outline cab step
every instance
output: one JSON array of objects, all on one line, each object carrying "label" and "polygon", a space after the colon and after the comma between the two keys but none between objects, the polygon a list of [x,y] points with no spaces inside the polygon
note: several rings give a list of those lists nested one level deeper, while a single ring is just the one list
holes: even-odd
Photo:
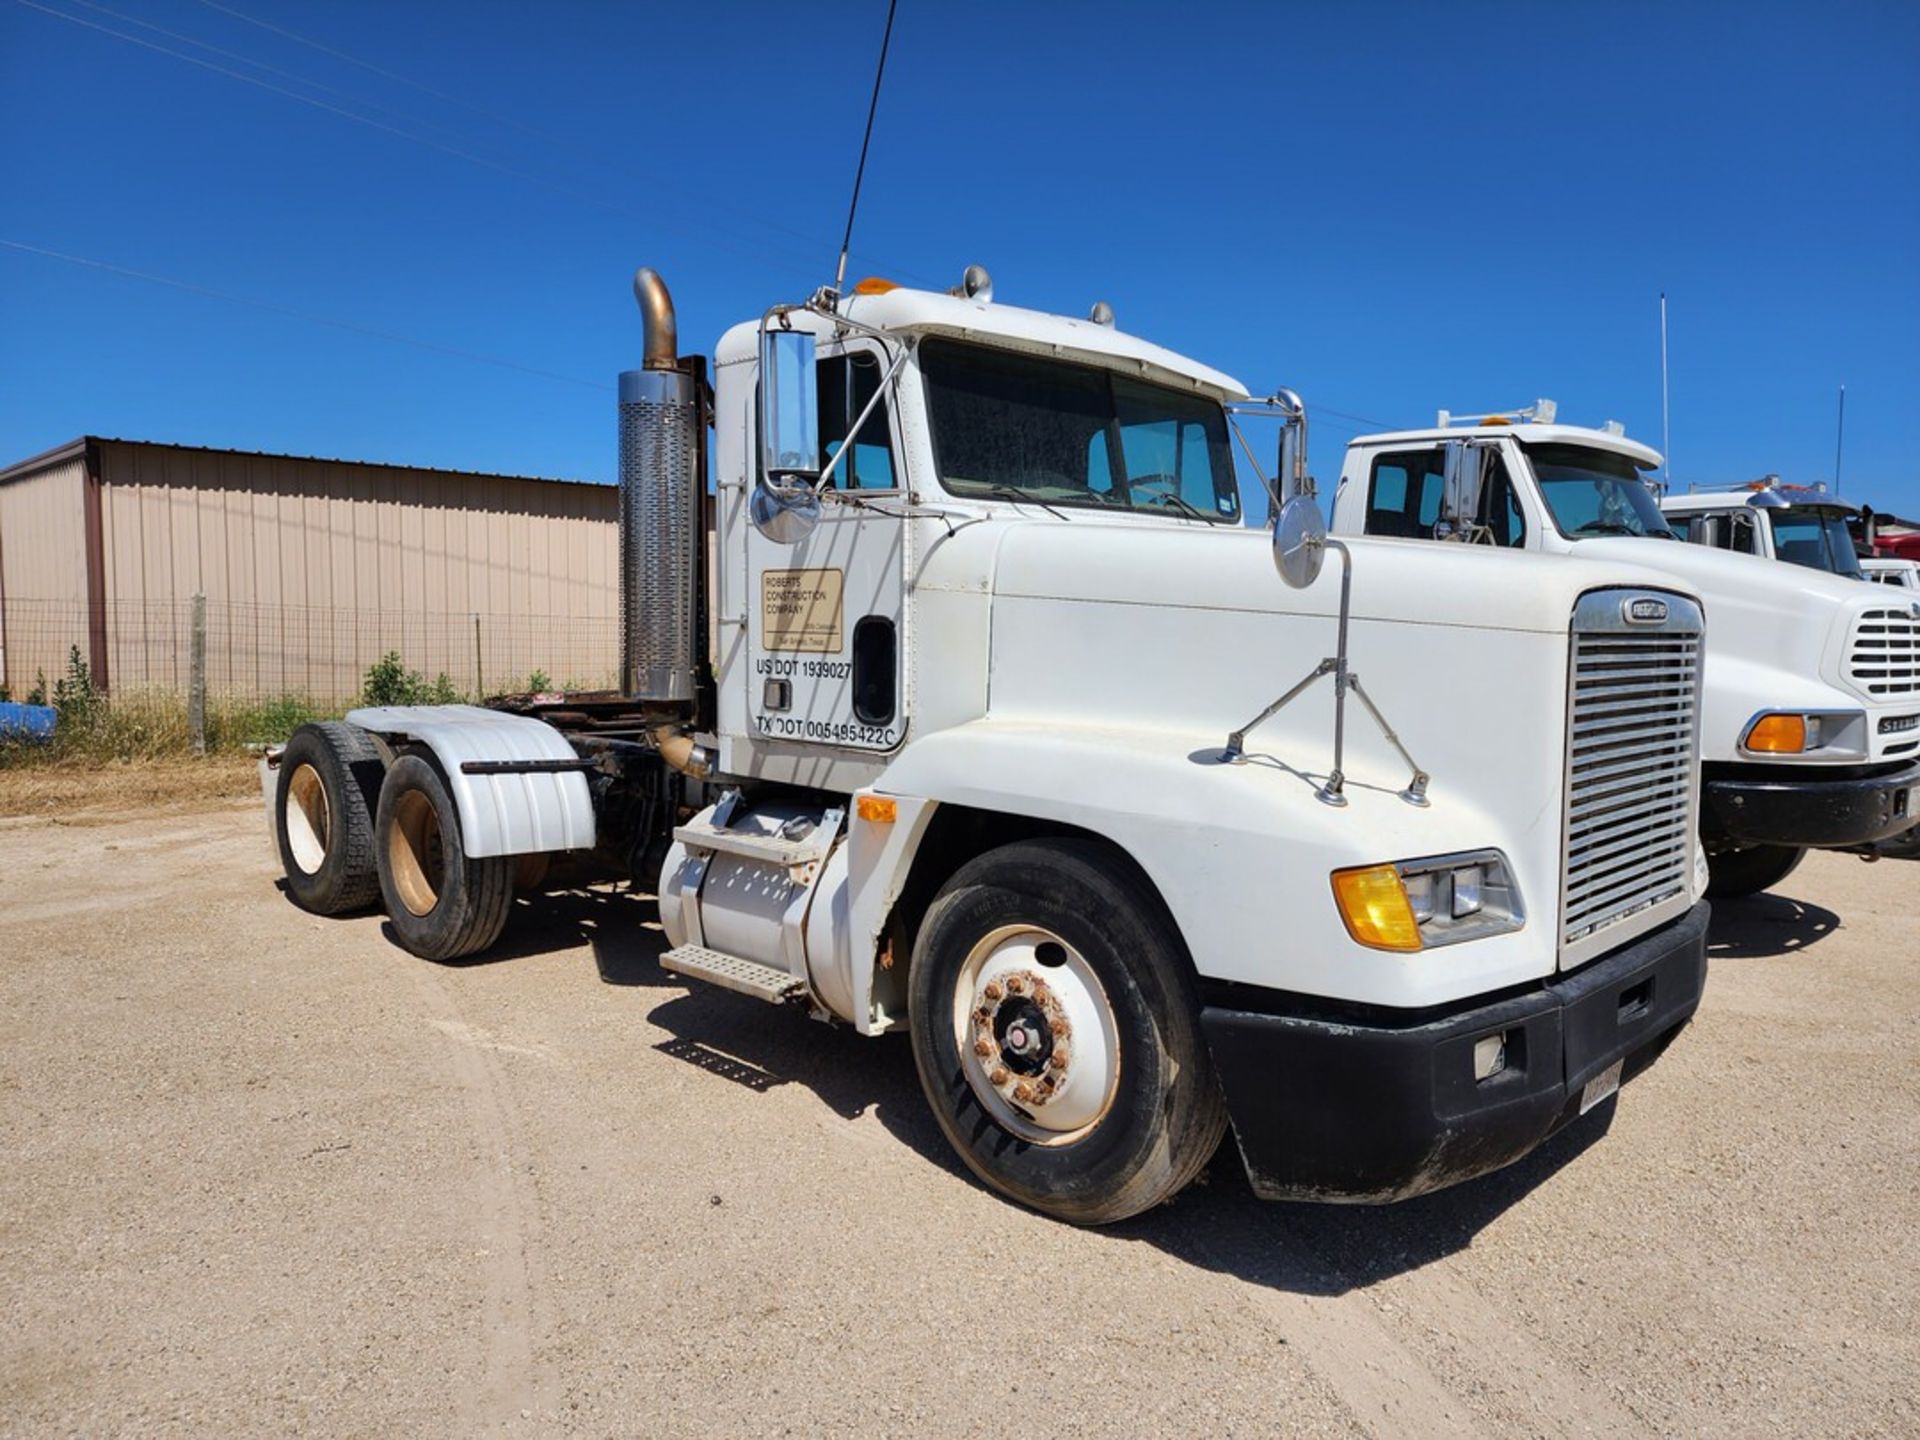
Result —
[{"label": "cab step", "polygon": [[683,945],[666,952],[659,961],[664,969],[771,1003],[780,1004],[805,994],[805,982],[787,972],[754,960],[726,954],[703,946]]}]

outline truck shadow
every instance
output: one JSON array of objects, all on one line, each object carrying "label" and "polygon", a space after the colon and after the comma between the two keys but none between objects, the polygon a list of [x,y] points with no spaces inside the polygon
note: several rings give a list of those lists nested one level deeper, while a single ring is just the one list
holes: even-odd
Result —
[{"label": "truck shadow", "polygon": [[[860,1037],[847,1028],[810,1023],[798,1009],[780,1008],[683,980],[658,966],[666,945],[649,900],[607,888],[544,893],[518,902],[514,921],[489,961],[588,945],[603,984],[666,992],[647,1010],[647,1020],[670,1036],[655,1050],[755,1093],[792,1084],[804,1087],[845,1121],[870,1116],[926,1162],[980,1192],[981,1205],[1006,1204],[983,1190],[948,1145],[923,1098],[906,1036]],[[1383,1207],[1264,1202],[1252,1195],[1230,1134],[1200,1180],[1169,1205],[1093,1234],[1112,1244],[1150,1244],[1182,1262],[1285,1291],[1314,1296],[1340,1295],[1468,1248],[1478,1233],[1603,1137],[1612,1121],[1612,1100],[1556,1134],[1529,1156],[1501,1171],[1438,1193]]]},{"label": "truck shadow", "polygon": [[1714,900],[1708,940],[1709,960],[1767,958],[1805,951],[1836,931],[1841,923],[1836,913],[1813,903],[1784,895],[1764,892],[1750,897]]}]

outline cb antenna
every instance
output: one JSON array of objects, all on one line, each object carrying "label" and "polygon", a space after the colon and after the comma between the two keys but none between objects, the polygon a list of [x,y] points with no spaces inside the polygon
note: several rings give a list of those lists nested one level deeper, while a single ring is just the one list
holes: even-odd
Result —
[{"label": "cb antenna", "polygon": [[898,0],[890,0],[887,17],[852,195],[842,247],[839,255],[834,286],[836,294],[842,290],[847,266],[851,238],[885,67],[896,8]]},{"label": "cb antenna", "polygon": [[1668,351],[1667,298],[1663,290],[1659,296],[1661,375],[1662,439],[1662,473],[1664,484],[1671,486],[1670,442],[1670,419],[1668,377]]}]

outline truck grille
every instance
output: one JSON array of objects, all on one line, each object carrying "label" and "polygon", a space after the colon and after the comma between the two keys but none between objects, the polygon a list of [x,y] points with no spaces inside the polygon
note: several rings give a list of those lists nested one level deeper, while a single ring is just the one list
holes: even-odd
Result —
[{"label": "truck grille", "polygon": [[1848,657],[1848,678],[1860,690],[1869,696],[1894,698],[1920,694],[1920,607],[1878,607],[1864,611],[1856,621]]},{"label": "truck grille", "polygon": [[[1634,915],[1685,896],[1693,855],[1702,623],[1699,607],[1678,597],[1605,590],[1583,597],[1576,614],[1572,642],[1567,764],[1568,786],[1562,916],[1562,966],[1577,965],[1601,948],[1600,933]],[[1627,620],[1648,609],[1665,618]]]}]

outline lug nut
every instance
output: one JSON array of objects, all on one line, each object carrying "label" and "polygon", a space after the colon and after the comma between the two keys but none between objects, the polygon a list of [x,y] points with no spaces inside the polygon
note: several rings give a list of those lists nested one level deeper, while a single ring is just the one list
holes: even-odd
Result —
[{"label": "lug nut", "polygon": [[976,1040],[974,1048],[977,1056],[985,1058],[991,1055],[993,1047],[987,1040]]},{"label": "lug nut", "polygon": [[988,983],[984,988],[983,993],[988,1001],[997,1001],[1002,997],[1003,991],[998,981]]},{"label": "lug nut", "polygon": [[1031,1085],[1023,1082],[1014,1088],[1013,1095],[1014,1099],[1022,1103],[1030,1102],[1033,1097],[1033,1090]]},{"label": "lug nut", "polygon": [[1025,983],[1023,977],[1017,975],[1009,978],[1007,982],[1007,988],[1010,993],[1017,995],[1024,993]]},{"label": "lug nut", "polygon": [[[1062,1070],[1068,1065],[1068,1054],[1063,1050],[1056,1050],[1049,1058],[1049,1066],[1054,1070]],[[1052,1077],[1048,1077],[1050,1081]]]},{"label": "lug nut", "polygon": [[1070,1033],[1069,1023],[1063,1018],[1054,1018],[1050,1023],[1050,1031],[1056,1037],[1064,1037]]},{"label": "lug nut", "polygon": [[1003,1067],[995,1067],[990,1074],[990,1082],[996,1087],[1005,1085],[1010,1077],[1008,1070]]}]

